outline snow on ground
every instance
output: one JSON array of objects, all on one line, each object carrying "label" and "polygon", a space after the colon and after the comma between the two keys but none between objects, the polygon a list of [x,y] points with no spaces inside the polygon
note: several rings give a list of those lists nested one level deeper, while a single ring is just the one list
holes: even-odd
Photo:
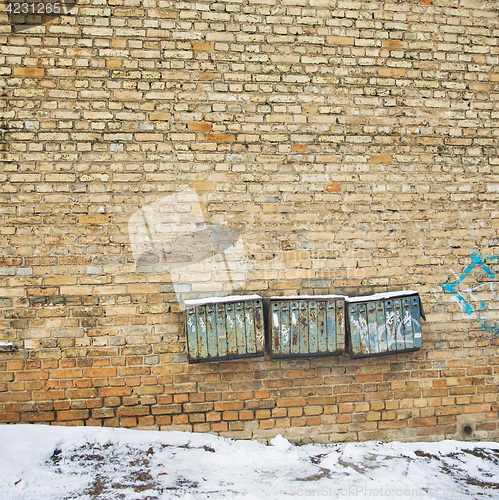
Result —
[{"label": "snow on ground", "polygon": [[198,434],[87,427],[66,427],[31,425],[0,425],[0,500],[14,500],[77,499],[81,500],[208,499],[230,498],[261,499],[325,498],[354,499],[499,499],[499,443],[477,443],[450,441],[435,443],[383,443],[375,442],[296,446],[279,435],[268,445],[253,441],[237,441],[206,434]]}]

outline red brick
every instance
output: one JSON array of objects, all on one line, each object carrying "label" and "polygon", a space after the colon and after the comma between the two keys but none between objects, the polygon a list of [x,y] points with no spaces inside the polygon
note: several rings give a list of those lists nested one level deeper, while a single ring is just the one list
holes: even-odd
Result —
[{"label": "red brick", "polygon": [[212,130],[212,123],[201,122],[199,123],[188,123],[187,128],[192,131],[208,132]]},{"label": "red brick", "polygon": [[182,414],[180,415],[173,415],[172,418],[172,423],[175,424],[187,424],[188,422],[188,415]]},{"label": "red brick", "polygon": [[22,380],[26,381],[33,380],[48,380],[49,376],[49,372],[45,370],[41,371],[30,371],[18,372],[16,376],[18,380]]},{"label": "red brick", "polygon": [[212,424],[212,430],[215,432],[224,432],[228,431],[228,423],[226,422],[218,422]]},{"label": "red brick", "polygon": [[234,134],[212,133],[206,135],[206,139],[208,142],[225,143],[230,143],[234,142],[236,138]]},{"label": "red brick", "polygon": [[83,375],[83,371],[80,369],[74,368],[76,369],[70,369],[52,370],[50,373],[50,378],[61,379],[70,379],[81,378]]},{"label": "red brick", "polygon": [[428,417],[424,418],[414,418],[410,420],[409,421],[409,426],[412,427],[433,427],[438,424],[437,423],[437,418],[433,417]]},{"label": "red brick", "polygon": [[341,424],[344,423],[351,423],[352,421],[352,415],[348,414],[341,414],[337,416],[337,422]]},{"label": "red brick", "polygon": [[254,392],[254,395],[255,399],[265,399],[270,397],[270,391],[266,390],[258,390]]},{"label": "red brick", "polygon": [[57,412],[57,421],[83,420],[87,419],[90,415],[88,410],[62,410]]},{"label": "red brick", "polygon": [[354,408],[354,405],[349,403],[345,403],[347,404],[342,404],[338,405],[338,409],[339,413],[349,413],[353,412]]},{"label": "red brick", "polygon": [[116,413],[116,415],[120,417],[123,416],[142,416],[150,414],[150,412],[149,407],[134,406],[131,406],[127,407],[121,407],[117,408]]},{"label": "red brick", "polygon": [[11,371],[15,371],[24,369],[24,361],[9,361],[7,364],[8,370]]},{"label": "red brick", "polygon": [[215,411],[238,410],[242,410],[244,407],[244,402],[242,401],[235,401],[231,402],[225,402],[215,403],[214,408]]},{"label": "red brick", "polygon": [[12,423],[19,422],[20,420],[20,415],[17,411],[17,413],[0,413],[0,422],[5,423]]},{"label": "red brick", "polygon": [[53,422],[55,418],[55,413],[52,411],[41,412],[37,411],[38,412],[25,412],[21,414],[21,421],[30,423],[43,422]]},{"label": "red brick", "polygon": [[171,425],[172,421],[172,417],[167,415],[159,415],[161,416],[156,416],[155,421],[157,426]]},{"label": "red brick", "polygon": [[474,405],[466,406],[464,409],[464,413],[485,413],[491,411],[491,405],[489,404],[480,404],[482,405],[476,404],[478,405]]},{"label": "red brick", "polygon": [[207,413],[206,414],[206,421],[211,422],[217,422],[221,420],[222,418],[221,414],[220,412],[212,411]]},{"label": "red brick", "polygon": [[70,408],[70,402],[68,401],[54,401],[54,409],[57,410],[69,410]]},{"label": "red brick", "polygon": [[277,400],[277,406],[280,407],[301,407],[306,405],[306,399],[304,398],[285,398]]},{"label": "red brick", "polygon": [[271,411],[269,410],[257,410],[255,413],[255,418],[258,420],[271,418]]},{"label": "red brick", "polygon": [[227,421],[238,420],[238,416],[239,416],[237,411],[226,411],[222,413],[222,416],[223,420]]},{"label": "red brick", "polygon": [[313,417],[308,417],[306,420],[306,425],[309,426],[316,426],[321,425],[321,417],[317,416]]},{"label": "red brick", "polygon": [[89,368],[85,370],[85,376],[89,378],[101,378],[112,377],[116,376],[117,372],[116,368],[109,367],[107,368]]},{"label": "red brick", "polygon": [[259,423],[260,430],[261,429],[271,429],[275,428],[275,420],[271,419],[267,419],[269,420],[261,420]]},{"label": "red brick", "polygon": [[137,419],[134,417],[125,417],[120,419],[120,426],[125,427],[136,427],[137,425]]},{"label": "red brick", "polygon": [[131,389],[128,387],[106,387],[100,389],[100,394],[102,397],[113,396],[126,396],[131,394]]},{"label": "red brick", "polygon": [[244,410],[239,412],[239,419],[243,421],[248,420],[253,420],[254,418],[254,412],[249,410]]},{"label": "red brick", "polygon": [[359,383],[374,382],[381,382],[383,377],[382,374],[365,374],[363,375],[359,374],[355,376],[355,382]]}]

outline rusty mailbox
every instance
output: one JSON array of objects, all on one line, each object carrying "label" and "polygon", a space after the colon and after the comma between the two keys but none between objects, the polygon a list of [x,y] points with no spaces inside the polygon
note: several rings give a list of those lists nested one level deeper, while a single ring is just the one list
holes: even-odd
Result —
[{"label": "rusty mailbox", "polygon": [[269,307],[270,353],[272,357],[294,357],[335,354],[339,354],[345,351],[345,298],[341,296],[329,295],[327,296],[312,296],[274,297],[270,299]]},{"label": "rusty mailbox", "polygon": [[425,318],[418,292],[408,291],[400,291],[368,296],[347,298],[347,317],[348,351],[353,358],[418,350],[422,346],[421,325],[421,320]]},{"label": "rusty mailbox", "polygon": [[263,303],[262,298],[256,294],[249,296],[233,296],[185,301],[185,322],[188,356],[189,362],[210,361],[264,355],[264,336]]}]

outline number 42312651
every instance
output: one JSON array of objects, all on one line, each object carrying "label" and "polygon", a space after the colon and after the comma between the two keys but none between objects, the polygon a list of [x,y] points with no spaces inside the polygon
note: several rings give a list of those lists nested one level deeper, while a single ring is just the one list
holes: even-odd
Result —
[{"label": "number 42312651", "polygon": [[9,2],[6,7],[6,11],[10,14],[61,14],[65,12],[61,3],[37,2],[32,2],[28,3],[24,2]]}]

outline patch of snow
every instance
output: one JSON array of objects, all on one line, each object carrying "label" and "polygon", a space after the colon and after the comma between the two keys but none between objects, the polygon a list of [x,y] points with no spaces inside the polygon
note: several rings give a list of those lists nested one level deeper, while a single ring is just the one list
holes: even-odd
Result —
[{"label": "patch of snow", "polygon": [[295,296],[272,296],[271,295],[270,300],[302,300],[317,299],[315,300],[331,299],[340,298],[347,299],[347,297],[342,295],[297,295]]},{"label": "patch of snow", "polygon": [[285,438],[281,435],[277,435],[277,436],[273,438],[270,442],[272,446],[281,451],[285,451],[289,450],[292,446],[292,444]]},{"label": "patch of snow", "polygon": [[184,304],[187,308],[191,308],[203,305],[221,303],[235,302],[239,302],[253,300],[260,300],[263,298],[258,295],[233,295],[235,296],[214,297],[210,297],[199,299],[185,300]]},{"label": "patch of snow", "polygon": [[140,500],[148,498],[167,499],[232,499],[261,500],[316,497],[362,499],[377,498],[458,500],[463,499],[497,499],[499,490],[499,444],[446,441],[434,443],[384,443],[376,442],[294,445],[280,435],[272,439],[269,446],[255,441],[237,441],[206,434],[85,427],[67,427],[19,424],[15,425],[0,425],[0,498],[8,500],[58,500],[76,498],[80,500],[109,499]]},{"label": "patch of snow", "polygon": [[418,295],[418,291],[408,290],[401,290],[403,291],[386,292],[373,294],[368,296],[363,296],[347,297],[346,301],[350,303],[353,302],[370,301],[374,301],[388,299],[395,297],[413,295]]}]

